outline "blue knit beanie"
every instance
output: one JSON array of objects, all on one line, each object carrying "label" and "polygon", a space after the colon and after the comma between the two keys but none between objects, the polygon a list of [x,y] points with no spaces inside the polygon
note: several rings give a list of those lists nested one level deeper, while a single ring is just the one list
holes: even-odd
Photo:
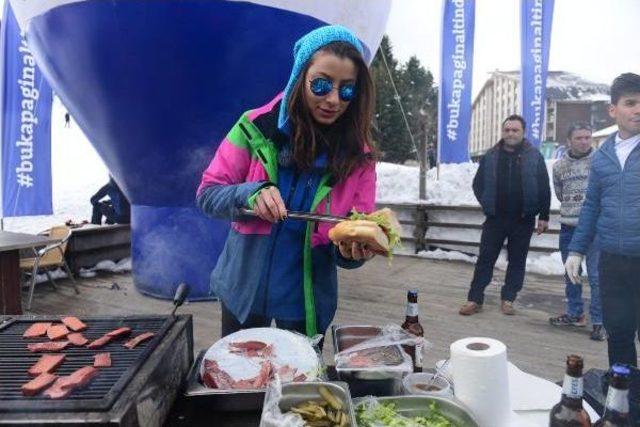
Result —
[{"label": "blue knit beanie", "polygon": [[281,102],[278,121],[278,128],[285,133],[289,134],[289,118],[288,105],[292,91],[303,70],[316,51],[329,44],[337,41],[346,42],[354,46],[360,53],[364,55],[363,49],[362,45],[358,39],[351,31],[344,27],[339,25],[331,25],[318,28],[308,33],[298,40],[294,46],[293,52],[294,56],[294,62],[290,77]]}]

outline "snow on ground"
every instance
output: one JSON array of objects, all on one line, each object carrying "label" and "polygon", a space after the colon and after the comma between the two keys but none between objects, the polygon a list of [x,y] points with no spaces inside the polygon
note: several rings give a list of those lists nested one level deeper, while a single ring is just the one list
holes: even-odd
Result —
[{"label": "snow on ground", "polygon": [[[527,259],[526,270],[527,272],[545,275],[564,275],[564,269],[560,252],[554,252],[548,255],[530,254]],[[468,255],[455,251],[448,251],[437,249],[432,251],[423,251],[418,253],[417,256],[429,259],[433,259],[459,261],[475,264],[478,257]],[[507,268],[507,260],[504,253],[499,256],[495,267],[505,272]]]},{"label": "snow on ground", "polygon": [[[440,175],[438,179],[436,168],[430,169],[427,174],[427,203],[436,204],[450,206],[475,206],[479,205],[473,193],[472,182],[478,167],[477,163],[468,162],[459,164],[444,164],[440,166]],[[406,166],[388,163],[379,163],[377,167],[378,186],[377,191],[377,201],[383,203],[393,203],[414,202],[418,200],[419,192],[419,170],[417,166]],[[559,209],[559,202],[551,185],[552,196],[551,209]],[[547,160],[547,169],[551,180],[553,164],[556,160]]]},{"label": "snow on ground", "polygon": [[[445,164],[440,166],[440,175],[438,180],[436,168],[430,169],[427,174],[427,203],[449,206],[479,206],[472,190],[472,182],[478,167],[476,163],[469,162],[460,164]],[[387,163],[380,163],[377,168],[378,179],[377,196],[377,201],[381,203],[393,203],[414,202],[418,200],[419,168],[414,166],[406,166]],[[528,256],[526,269],[528,272],[549,275],[563,275],[564,271],[559,251],[547,255],[533,252]],[[418,256],[433,259],[457,260],[476,264],[477,257],[454,251],[446,251],[439,249],[434,251],[422,251]],[[503,252],[496,263],[496,267],[502,270],[506,270],[507,264],[506,257]],[[551,185],[552,196],[551,209],[559,209],[559,202]],[[547,160],[547,166],[548,172],[551,180],[554,160]],[[449,213],[441,212],[438,217],[438,221],[447,222],[444,216]],[[431,238],[446,238],[446,236],[438,236],[432,235]],[[445,233],[453,233],[450,229]],[[459,229],[458,234],[463,231]]]},{"label": "snow on ground", "polygon": [[[125,273],[131,271],[131,257],[120,259],[117,263],[111,260],[104,260],[89,269],[81,268],[78,275],[83,278],[95,277],[98,272]],[[67,278],[68,276],[64,270],[60,268],[49,272],[54,280],[61,278]],[[48,276],[44,273],[36,275],[36,283],[48,282]]]}]

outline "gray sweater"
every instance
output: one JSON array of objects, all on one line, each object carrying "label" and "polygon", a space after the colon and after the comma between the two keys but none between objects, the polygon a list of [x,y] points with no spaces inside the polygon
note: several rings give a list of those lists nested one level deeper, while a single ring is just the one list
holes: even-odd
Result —
[{"label": "gray sweater", "polygon": [[553,166],[553,182],[556,195],[561,204],[560,213],[561,214],[560,223],[576,227],[580,215],[580,211],[585,198],[590,166],[595,150],[592,150],[587,156],[577,159],[571,156],[568,149],[561,159],[556,162]]}]

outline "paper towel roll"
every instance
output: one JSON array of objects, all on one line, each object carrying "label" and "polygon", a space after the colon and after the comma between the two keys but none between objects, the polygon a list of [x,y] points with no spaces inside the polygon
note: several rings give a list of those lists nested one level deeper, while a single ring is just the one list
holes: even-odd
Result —
[{"label": "paper towel roll", "polygon": [[511,427],[513,418],[509,396],[508,371],[506,346],[501,342],[492,338],[474,337],[459,340],[450,345],[451,367],[454,385],[454,395],[471,409],[482,427]]}]

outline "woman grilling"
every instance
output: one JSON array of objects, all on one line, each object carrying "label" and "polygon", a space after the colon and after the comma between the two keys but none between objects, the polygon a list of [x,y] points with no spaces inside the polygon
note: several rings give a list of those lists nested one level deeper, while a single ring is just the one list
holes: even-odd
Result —
[{"label": "woman grilling", "polygon": [[[337,304],[337,267],[357,268],[374,255],[364,244],[339,242],[338,247],[330,242],[328,235],[331,224],[287,219],[287,211],[301,211],[343,216],[355,208],[358,212],[372,212],[375,204],[375,152],[370,132],[374,102],[373,83],[362,54],[361,42],[348,30],[340,26],[324,26],[307,34],[295,43],[293,68],[285,91],[266,105],[244,113],[221,143],[212,161],[204,173],[197,194],[197,203],[204,213],[212,217],[230,219],[232,224],[225,246],[211,275],[211,289],[221,299],[223,337],[241,329],[269,326],[274,319],[277,327],[313,335],[324,332],[333,319]],[[239,208],[252,208],[258,218],[240,215]]]}]

